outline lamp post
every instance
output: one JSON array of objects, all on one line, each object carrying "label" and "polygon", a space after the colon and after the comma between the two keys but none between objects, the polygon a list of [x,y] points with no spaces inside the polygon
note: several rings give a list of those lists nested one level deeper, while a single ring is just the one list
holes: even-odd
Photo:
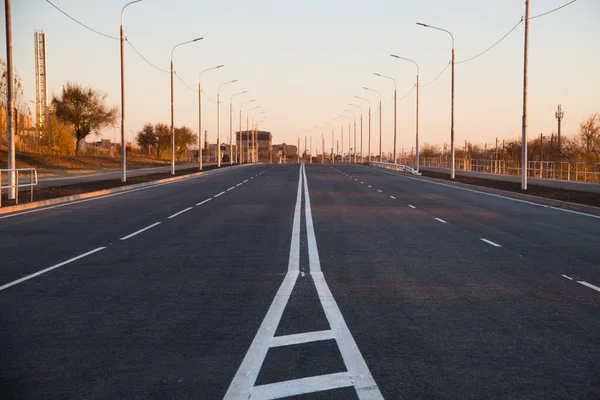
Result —
[{"label": "lamp post", "polygon": [[[246,124],[247,130],[247,134],[249,134],[249,113],[254,110],[261,108],[261,106],[259,105],[252,108],[247,111],[247,119]],[[249,161],[251,164],[253,161],[253,157],[250,160],[250,155],[249,157],[248,155]],[[252,139],[252,148],[254,152],[254,150],[253,145],[254,147],[254,142]],[[248,150],[250,150],[250,143],[248,146]],[[249,142],[251,139],[251,135],[249,139],[248,138]],[[253,123],[254,125],[254,120]]]},{"label": "lamp post", "polygon": [[393,163],[396,163],[396,152],[397,138],[396,132],[397,110],[397,95],[396,82],[394,78],[384,75],[378,73],[374,73],[374,75],[387,79],[392,80],[394,84],[394,132],[393,153]]},{"label": "lamp post", "polygon": [[[253,143],[254,153],[252,154],[255,154],[253,162],[257,163],[259,162],[259,158],[258,135],[258,123],[259,119],[257,118],[258,116],[267,113],[263,110],[258,113],[254,114],[253,119]],[[262,123],[262,120],[266,117],[264,117],[260,119]]]},{"label": "lamp post", "polygon": [[418,172],[420,167],[419,160],[419,74],[419,65],[413,60],[392,54],[391,56],[395,58],[411,62],[415,65],[417,70],[416,81],[416,130],[415,139],[416,161],[415,159],[416,165],[416,171]]},{"label": "lamp post", "polygon": [[[367,87],[363,87],[363,89],[377,93],[379,96],[379,149],[379,161],[382,162],[382,108],[381,93],[373,89]],[[369,146],[370,148],[370,144],[369,142]]]},{"label": "lamp post", "polygon": [[132,4],[142,1],[143,0],[136,0],[128,3],[122,8],[120,16],[120,46],[121,80],[121,153],[122,151],[121,160],[121,181],[126,183],[126,150],[125,127],[125,98],[124,65],[124,42],[125,40],[123,22],[123,15],[125,8]]},{"label": "lamp post", "polygon": [[249,91],[242,91],[232,95],[230,98],[230,119],[229,123],[230,131],[230,161],[230,165],[233,165],[233,145],[232,126],[233,122],[232,120],[233,116],[232,111],[233,113],[232,105],[233,97],[247,93]]},{"label": "lamp post", "polygon": [[[363,127],[363,112],[361,107],[355,104],[348,103],[350,104],[347,105],[357,108],[360,112],[360,124],[361,144],[361,149],[360,153],[361,163],[364,161],[362,149],[362,145]],[[355,131],[355,147],[357,147],[356,140],[356,128]],[[355,164],[356,162],[356,155],[355,156]],[[355,153],[356,154],[356,150]]]},{"label": "lamp post", "polygon": [[171,51],[170,71],[171,85],[171,145],[172,149],[171,154],[171,174],[174,175],[175,173],[175,144],[174,121],[174,71],[173,54],[175,49],[180,46],[198,41],[204,39],[201,37],[195,39],[180,43],[174,46]]},{"label": "lamp post", "polygon": [[[342,111],[349,113],[353,115],[354,121],[353,120],[354,128],[354,147],[352,148],[350,148],[354,150],[354,163],[356,163],[356,113],[350,110],[345,109]],[[350,135],[351,133],[350,128],[349,131],[349,143],[352,144]],[[351,159],[348,160],[351,162]],[[350,158],[350,153],[349,156]]]},{"label": "lamp post", "polygon": [[[452,42],[452,57],[451,62],[452,66],[451,91],[451,179],[455,179],[455,159],[454,136],[454,97],[455,75],[455,45],[454,38],[451,32],[447,30],[429,25],[422,23],[417,23],[417,25],[445,32],[451,36]],[[527,17],[526,15],[526,25],[527,23]],[[526,181],[525,184],[526,187]]]},{"label": "lamp post", "polygon": [[202,156],[203,156],[202,152],[203,148],[202,143],[202,102],[202,94],[201,77],[205,72],[224,67],[225,65],[222,64],[211,68],[206,69],[200,72],[198,80],[199,105],[199,130],[198,134],[199,156],[199,170],[203,170],[203,161]]},{"label": "lamp post", "polygon": [[233,80],[222,83],[218,86],[217,93],[217,166],[219,169],[221,165],[220,142],[220,105],[221,107],[220,100],[220,88],[225,85],[234,83],[238,81],[238,78]]},{"label": "lamp post", "polygon": [[[359,96],[353,96],[356,98],[365,101],[369,104],[368,117],[368,161],[370,164],[371,158],[371,108],[371,104],[370,100],[367,99]],[[361,119],[361,154],[363,154],[362,145],[363,141],[362,136],[362,116]]]},{"label": "lamp post", "polygon": [[332,160],[332,164],[334,164],[335,157],[334,150],[334,126],[331,124],[327,122],[323,123],[331,127],[332,129],[332,145],[331,150]]},{"label": "lamp post", "polygon": [[[239,144],[240,148],[239,149],[239,163],[242,164],[244,159],[242,151],[243,147],[242,123],[242,109],[244,104],[255,102],[255,98],[241,103],[240,105],[239,118],[240,143]],[[246,141],[248,147],[248,133],[246,129]]]},{"label": "lamp post", "polygon": [[[343,114],[339,114],[339,116],[347,119],[348,121],[349,138],[350,140],[351,124],[352,121],[350,117]],[[349,145],[348,143],[349,148],[348,157],[348,163],[351,163],[351,154],[350,150],[351,144],[349,139]],[[341,135],[342,139],[342,163],[343,161],[344,148],[343,143],[343,125],[342,127],[342,131]],[[343,110],[341,111],[345,111],[347,110]]]}]

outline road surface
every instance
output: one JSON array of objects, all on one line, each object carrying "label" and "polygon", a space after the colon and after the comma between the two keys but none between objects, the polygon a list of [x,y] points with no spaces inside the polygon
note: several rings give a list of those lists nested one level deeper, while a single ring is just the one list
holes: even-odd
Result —
[{"label": "road surface", "polygon": [[234,399],[283,398],[301,394],[297,399],[456,399],[511,398],[515,399],[600,398],[600,218],[399,175],[361,165],[285,165],[248,165],[209,172],[203,176],[126,193],[0,217],[0,375],[0,393],[7,398],[47,399],[52,398]]}]

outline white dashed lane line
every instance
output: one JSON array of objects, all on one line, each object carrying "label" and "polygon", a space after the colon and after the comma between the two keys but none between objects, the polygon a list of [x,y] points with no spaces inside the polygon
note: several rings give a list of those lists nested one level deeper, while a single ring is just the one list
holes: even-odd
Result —
[{"label": "white dashed lane line", "polygon": [[502,246],[494,242],[484,238],[480,238],[480,240],[495,247],[502,247]]},{"label": "white dashed lane line", "polygon": [[409,203],[408,207],[410,207],[411,209],[415,209],[417,208],[413,205],[410,205]]},{"label": "white dashed lane line", "polygon": [[209,198],[205,200],[196,204],[196,206],[199,206],[204,204],[212,200],[212,198]]},{"label": "white dashed lane line", "polygon": [[176,217],[192,209],[192,207],[189,207],[172,215],[167,218],[170,219],[171,219]]},{"label": "white dashed lane line", "polygon": [[119,239],[122,241],[126,240],[139,234],[156,226],[160,224],[161,224],[161,222],[157,222],[155,223],[150,225],[133,233],[128,235],[121,238]]},{"label": "white dashed lane line", "polygon": [[230,191],[235,189],[235,186],[233,186],[229,188],[225,191]]},{"label": "white dashed lane line", "polygon": [[397,198],[394,196],[390,196],[390,198],[395,199]]},{"label": "white dashed lane line", "polygon": [[382,191],[380,190],[377,191],[380,193],[382,193]]},{"label": "white dashed lane line", "polygon": [[215,198],[216,198],[226,193],[223,191],[213,196]]},{"label": "white dashed lane line", "polygon": [[596,286],[585,281],[579,280],[576,279],[578,278],[574,278],[563,274],[561,276],[567,279],[575,282],[582,285],[587,287],[598,292],[600,292],[600,287]]},{"label": "white dashed lane line", "polygon": [[447,224],[447,221],[444,220],[436,217],[435,220],[436,220],[442,223]]}]

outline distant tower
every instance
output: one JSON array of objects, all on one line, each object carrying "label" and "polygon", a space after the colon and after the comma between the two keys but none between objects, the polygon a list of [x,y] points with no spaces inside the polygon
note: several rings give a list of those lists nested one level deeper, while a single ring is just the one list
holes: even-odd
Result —
[{"label": "distant tower", "polygon": [[205,144],[204,148],[207,152],[209,150],[208,133],[207,129],[206,131],[205,129]]},{"label": "distant tower", "polygon": [[557,118],[558,122],[558,145],[559,153],[561,150],[561,122],[564,116],[564,112],[562,111],[562,107],[559,103],[556,113],[555,111],[555,117]]},{"label": "distant tower", "polygon": [[36,126],[42,126],[45,122],[48,108],[47,85],[46,51],[46,42],[45,33],[41,31],[35,31],[34,35],[35,55],[36,94]]}]

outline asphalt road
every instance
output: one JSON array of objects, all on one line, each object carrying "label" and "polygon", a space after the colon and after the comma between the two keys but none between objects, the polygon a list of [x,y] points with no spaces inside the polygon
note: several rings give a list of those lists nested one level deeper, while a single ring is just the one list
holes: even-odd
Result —
[{"label": "asphalt road", "polygon": [[491,398],[530,399],[591,399],[600,397],[600,218],[458,188],[357,165],[286,165],[248,165],[210,172],[200,177],[112,196],[0,218],[0,397],[36,399],[62,398],[219,399],[277,398],[320,399],[468,399]]}]

